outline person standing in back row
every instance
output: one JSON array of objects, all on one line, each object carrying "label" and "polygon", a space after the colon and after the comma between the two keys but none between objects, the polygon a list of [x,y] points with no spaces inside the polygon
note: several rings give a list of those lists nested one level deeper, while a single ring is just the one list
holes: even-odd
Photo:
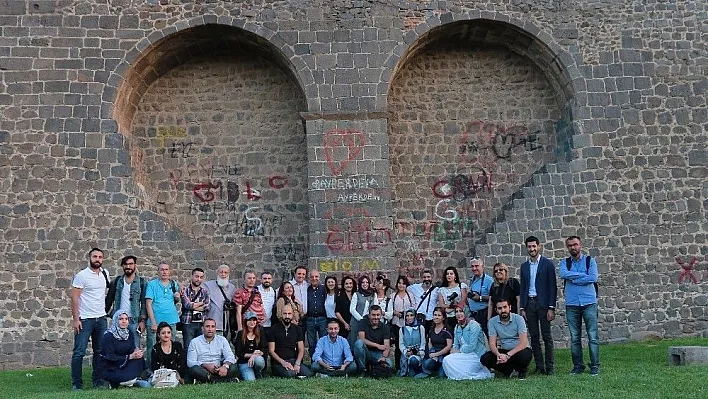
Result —
[{"label": "person standing in back row", "polygon": [[582,322],[585,322],[590,356],[590,375],[595,376],[599,375],[599,349],[597,293],[596,284],[598,280],[598,266],[594,259],[582,253],[582,244],[580,238],[576,236],[570,236],[565,241],[570,257],[559,261],[559,276],[565,283],[565,291],[566,317],[571,339],[571,353],[573,364],[572,375],[583,373],[584,369],[581,335]]},{"label": "person standing in back row", "polygon": [[[520,314],[526,320],[536,367],[534,374],[541,374],[552,375],[554,370],[554,349],[553,338],[551,334],[551,322],[555,317],[555,308],[557,291],[555,267],[551,260],[540,255],[541,246],[537,237],[530,236],[525,241],[529,259],[521,265],[520,272]],[[545,360],[541,345],[541,336],[545,347]]]}]

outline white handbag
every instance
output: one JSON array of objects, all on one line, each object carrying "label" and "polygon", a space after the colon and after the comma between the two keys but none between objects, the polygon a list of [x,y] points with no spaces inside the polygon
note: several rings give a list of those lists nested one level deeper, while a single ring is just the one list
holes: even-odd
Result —
[{"label": "white handbag", "polygon": [[169,388],[176,387],[179,383],[177,376],[177,372],[174,370],[165,368],[161,368],[154,371],[151,380],[153,387],[158,388]]}]

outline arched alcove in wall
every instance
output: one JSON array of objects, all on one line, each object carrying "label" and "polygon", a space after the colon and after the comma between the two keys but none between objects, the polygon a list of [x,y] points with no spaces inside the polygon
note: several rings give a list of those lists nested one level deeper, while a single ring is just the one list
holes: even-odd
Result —
[{"label": "arched alcove in wall", "polygon": [[396,236],[396,258],[400,263],[401,271],[415,276],[424,266],[441,270],[447,266],[466,265],[465,259],[476,254],[475,245],[483,241],[498,219],[536,174],[543,172],[546,165],[568,160],[571,154],[573,93],[570,77],[554,53],[537,38],[510,23],[479,19],[454,22],[436,27],[419,37],[400,58],[394,70],[388,92],[389,149]]},{"label": "arched alcove in wall", "polygon": [[245,30],[229,26],[207,24],[186,29],[166,36],[143,50],[125,70],[116,96],[113,115],[119,130],[128,140],[131,151],[132,183],[141,208],[152,211],[207,253],[206,259],[223,259],[229,263],[286,271],[307,259],[307,154],[304,128],[300,115],[307,107],[302,88],[289,62],[278,49],[265,39]]}]

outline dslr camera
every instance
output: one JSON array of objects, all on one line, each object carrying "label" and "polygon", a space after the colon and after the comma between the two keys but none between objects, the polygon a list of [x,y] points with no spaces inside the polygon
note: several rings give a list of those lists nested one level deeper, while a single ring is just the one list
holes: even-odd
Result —
[{"label": "dslr camera", "polygon": [[203,322],[204,317],[203,316],[203,312],[195,311],[192,314],[192,322],[196,323],[200,323]]},{"label": "dslr camera", "polygon": [[456,292],[454,292],[449,295],[448,294],[447,300],[451,303],[453,303],[458,296],[458,293]]},{"label": "dslr camera", "polygon": [[225,300],[223,304],[223,311],[226,312],[231,312],[236,310],[236,306],[235,303],[230,300]]}]

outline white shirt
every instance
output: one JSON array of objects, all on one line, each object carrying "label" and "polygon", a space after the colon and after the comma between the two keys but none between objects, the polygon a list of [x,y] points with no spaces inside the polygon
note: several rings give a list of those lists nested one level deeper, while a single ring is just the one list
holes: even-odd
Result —
[{"label": "white shirt", "polygon": [[310,285],[307,281],[303,281],[301,284],[297,284],[296,280],[294,279],[289,282],[293,285],[294,290],[294,294],[297,300],[301,303],[302,307],[302,313],[303,315],[307,313],[307,289]]},{"label": "white shirt", "polygon": [[533,263],[531,259],[529,259],[530,271],[529,292],[529,296],[537,296],[536,288],[535,286],[535,282],[539,264],[540,259],[540,255],[535,263]]},{"label": "white shirt", "polygon": [[132,283],[128,283],[124,281],[124,285],[121,294],[120,309],[114,313],[119,315],[119,311],[123,311],[128,313],[132,317],[139,318],[139,315],[131,315],[130,312],[131,305],[130,300],[130,290]]},{"label": "white shirt", "polygon": [[78,313],[80,319],[98,318],[106,316],[105,307],[105,300],[107,289],[106,278],[110,280],[110,276],[106,270],[106,277],[104,277],[102,268],[96,273],[89,266],[77,273],[74,277],[72,284],[74,288],[82,289],[79,299],[79,306]]},{"label": "white shirt", "polygon": [[425,292],[422,286],[422,283],[418,283],[409,286],[407,290],[411,293],[414,301],[414,306],[417,310],[418,313],[422,313],[426,315],[426,320],[432,320],[434,309],[437,305],[437,300],[438,296],[437,291],[439,290],[431,285],[431,292],[427,295],[422,305],[420,305],[421,299]]},{"label": "white shirt", "polygon": [[276,294],[275,290],[272,286],[268,288],[268,290],[265,289],[262,284],[257,286],[259,292],[260,292],[262,300],[265,316],[265,320],[262,327],[271,327],[271,322],[272,310],[276,300]]},{"label": "white shirt", "polygon": [[336,295],[334,294],[328,294],[326,295],[325,306],[326,316],[329,318],[336,318],[335,309],[335,299]]}]

